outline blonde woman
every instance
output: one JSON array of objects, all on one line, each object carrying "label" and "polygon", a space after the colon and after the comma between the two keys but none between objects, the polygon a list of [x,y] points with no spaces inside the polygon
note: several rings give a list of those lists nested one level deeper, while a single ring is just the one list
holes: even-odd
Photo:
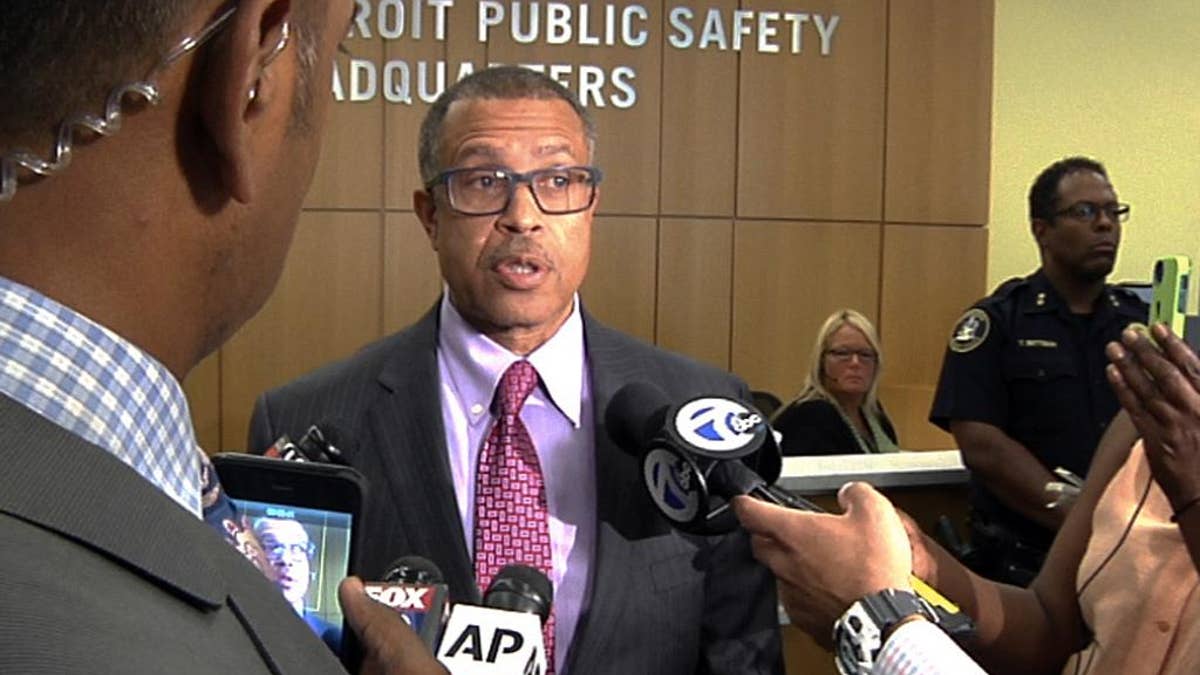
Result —
[{"label": "blonde woman", "polygon": [[874,328],[866,317],[853,309],[841,309],[829,316],[821,327],[811,356],[809,372],[800,395],[773,418],[773,425],[783,436],[783,455],[851,454],[893,452],[898,450],[896,433],[877,398],[877,384],[882,365],[878,339]]}]

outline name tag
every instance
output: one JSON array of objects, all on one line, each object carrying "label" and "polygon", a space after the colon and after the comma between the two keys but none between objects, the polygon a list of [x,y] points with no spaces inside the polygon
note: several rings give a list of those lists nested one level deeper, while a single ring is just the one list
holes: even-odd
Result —
[{"label": "name tag", "polygon": [[1018,343],[1021,347],[1040,348],[1057,348],[1058,344],[1056,341],[1039,339],[1019,339]]}]

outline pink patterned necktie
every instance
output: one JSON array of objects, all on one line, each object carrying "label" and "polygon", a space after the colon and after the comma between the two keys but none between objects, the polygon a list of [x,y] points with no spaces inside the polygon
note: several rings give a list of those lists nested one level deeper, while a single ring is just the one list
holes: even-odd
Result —
[{"label": "pink patterned necktie", "polygon": [[[532,566],[550,577],[552,564],[545,483],[532,438],[520,417],[523,404],[538,382],[537,370],[527,361],[521,360],[512,364],[502,376],[495,395],[499,415],[484,444],[478,463],[475,503],[475,576],[481,592],[486,590],[499,570],[506,564],[516,563]],[[554,609],[543,626],[549,675],[554,673]]]}]

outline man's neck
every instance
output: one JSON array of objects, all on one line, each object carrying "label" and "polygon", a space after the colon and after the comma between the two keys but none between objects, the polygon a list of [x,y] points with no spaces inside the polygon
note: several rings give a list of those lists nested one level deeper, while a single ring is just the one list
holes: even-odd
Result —
[{"label": "man's neck", "polygon": [[1092,314],[1096,300],[1104,290],[1105,282],[1104,277],[1097,280],[1084,280],[1064,272],[1052,266],[1044,265],[1042,269],[1048,280],[1069,308],[1070,312],[1074,314]]}]

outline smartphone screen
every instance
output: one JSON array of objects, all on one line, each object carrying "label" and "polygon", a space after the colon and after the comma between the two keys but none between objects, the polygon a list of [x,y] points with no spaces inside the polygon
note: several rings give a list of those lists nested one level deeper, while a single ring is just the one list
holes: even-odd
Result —
[{"label": "smartphone screen", "polygon": [[275,574],[275,583],[286,600],[319,638],[337,653],[341,653],[343,617],[337,598],[337,584],[348,575],[351,547],[352,513],[233,498],[234,502],[245,516],[263,548]]}]

